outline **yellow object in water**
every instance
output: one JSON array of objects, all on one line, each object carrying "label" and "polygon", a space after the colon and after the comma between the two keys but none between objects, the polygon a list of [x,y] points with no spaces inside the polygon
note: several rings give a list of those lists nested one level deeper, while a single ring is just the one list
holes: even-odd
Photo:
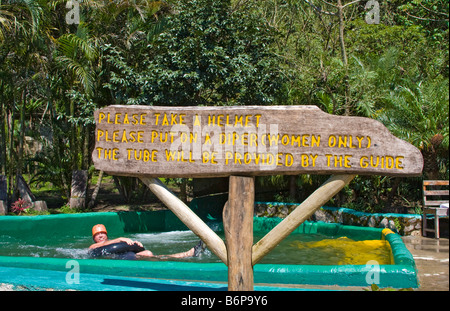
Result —
[{"label": "yellow object in water", "polygon": [[312,263],[318,265],[364,265],[373,260],[377,261],[380,265],[385,264],[392,264],[391,248],[388,242],[384,240],[373,240],[357,241],[344,237],[333,239],[326,239],[319,241],[304,242],[298,241],[294,241],[290,246],[297,247],[304,256],[311,256]]}]

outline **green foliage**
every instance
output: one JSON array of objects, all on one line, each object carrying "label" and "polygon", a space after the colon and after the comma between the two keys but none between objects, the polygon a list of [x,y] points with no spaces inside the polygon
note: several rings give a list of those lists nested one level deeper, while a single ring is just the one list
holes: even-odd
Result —
[{"label": "green foliage", "polygon": [[87,95],[92,95],[94,84],[94,79],[93,72],[90,67],[89,64],[95,61],[98,57],[98,50],[84,38],[82,38],[74,34],[63,34],[58,40],[58,52],[61,54],[57,58],[58,63],[61,68],[66,69],[73,74],[76,80],[78,80]]},{"label": "green foliage", "polygon": [[448,79],[425,83],[413,83],[410,85],[400,86],[390,93],[388,100],[390,106],[380,118],[385,122],[394,134],[407,140],[422,149],[431,147],[433,137],[440,134],[442,138],[440,145],[443,149],[448,149],[449,125],[449,117],[448,113],[449,105]]},{"label": "green foliage", "polygon": [[35,164],[34,174],[31,181],[32,183],[43,184],[51,182],[56,189],[62,190],[60,194],[67,196],[67,192],[63,191],[66,189],[66,181],[71,179],[71,166],[68,146],[61,146],[61,149],[57,149],[46,141],[44,139],[43,144],[43,150],[29,160]]},{"label": "green foliage", "polygon": [[355,209],[356,210],[369,212],[374,213],[380,212],[384,209],[386,196],[389,190],[390,189],[385,187],[389,184],[385,182],[387,177],[372,176],[368,177],[362,176],[357,176],[352,184],[351,190],[352,194],[352,199],[349,203],[345,204],[346,207]]},{"label": "green foliage", "polygon": [[449,175],[448,159],[449,155],[449,100],[448,79],[442,79],[442,80],[412,83],[397,87],[386,99],[387,105],[385,110],[380,114],[379,118],[392,132],[395,135],[410,142],[421,150],[424,157],[424,172],[426,177],[432,179],[447,179]]},{"label": "green foliage", "polygon": [[351,53],[360,57],[370,58],[376,55],[381,55],[389,48],[395,47],[399,51],[401,51],[400,57],[404,58],[411,54],[414,54],[422,45],[426,44],[426,37],[420,26],[413,26],[407,27],[399,25],[388,25],[382,24],[374,25],[370,25],[359,19],[349,23],[348,38]]},{"label": "green foliage", "polygon": [[[52,182],[67,197],[70,190],[70,177],[73,169],[90,168],[93,143],[93,110],[112,104],[180,105],[249,105],[300,104],[316,105],[328,113],[364,116],[380,120],[397,136],[410,142],[421,149],[425,162],[424,177],[447,178],[449,174],[448,151],[449,5],[447,0],[385,0],[380,2],[381,21],[380,25],[368,25],[364,19],[364,5],[348,5],[344,11],[344,41],[348,56],[348,65],[342,60],[338,17],[316,11],[309,3],[320,3],[323,10],[334,11],[335,0],[255,0],[245,1],[217,0],[178,0],[164,1],[138,0],[84,0],[80,6],[80,25],[68,25],[65,20],[67,0],[1,0],[0,5],[0,138],[0,173],[12,180],[17,173],[30,173],[36,182]],[[419,179],[398,179],[375,177],[361,177],[333,200],[336,205],[353,204],[359,209],[378,211],[395,195],[411,206],[417,200]],[[321,184],[326,177],[303,175],[294,180],[285,176],[262,178],[260,183],[275,189],[279,198],[301,200]],[[118,180],[117,185],[130,200],[143,189],[132,180]],[[24,148],[25,134],[44,144],[37,154],[28,154]],[[293,197],[292,185],[302,189]]]},{"label": "green foliage", "polygon": [[81,213],[84,212],[75,208],[71,208],[69,204],[66,204],[59,208],[59,212],[65,214],[74,214]]},{"label": "green foliage", "polygon": [[108,87],[119,94],[119,98],[125,100],[127,104],[180,105],[227,105],[274,104],[281,95],[282,85],[282,78],[277,67],[277,56],[270,50],[275,38],[273,30],[262,22],[255,14],[238,11],[232,11],[230,1],[195,0],[197,1],[181,1],[176,7],[177,13],[167,18],[164,31],[142,52],[147,56],[142,65],[137,68],[131,68],[125,60],[124,54],[113,49],[107,59],[116,67]]}]

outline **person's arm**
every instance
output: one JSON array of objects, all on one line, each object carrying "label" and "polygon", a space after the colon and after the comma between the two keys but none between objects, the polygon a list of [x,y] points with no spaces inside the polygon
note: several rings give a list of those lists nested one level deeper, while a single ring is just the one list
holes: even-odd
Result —
[{"label": "person's arm", "polygon": [[107,245],[106,242],[99,242],[101,243],[96,243],[91,245],[89,248],[89,249],[93,249],[104,246],[105,245]]},{"label": "person's arm", "polygon": [[116,243],[124,242],[128,244],[129,245],[137,244],[142,247],[143,247],[142,243],[138,242],[139,241],[134,241],[128,238],[125,238],[121,237],[111,240],[109,240],[107,241],[94,244],[89,247],[90,249],[94,249],[100,247]]},{"label": "person's arm", "polygon": [[109,240],[107,245],[116,243],[125,242],[130,245],[132,245],[134,243],[131,239],[120,237],[121,238],[112,239],[114,240]]},{"label": "person's arm", "polygon": [[134,241],[130,239],[126,238],[117,238],[117,239],[105,241],[103,242],[93,244],[88,248],[92,249],[100,247],[117,243],[124,242],[128,244],[129,245],[133,245],[134,243]]},{"label": "person's arm", "polygon": [[134,241],[128,238],[121,237],[116,239],[110,241],[109,240],[107,244],[104,245],[108,245],[110,244],[124,242],[128,244],[129,245],[137,244],[138,245],[141,247],[143,247],[142,243],[138,241]]}]

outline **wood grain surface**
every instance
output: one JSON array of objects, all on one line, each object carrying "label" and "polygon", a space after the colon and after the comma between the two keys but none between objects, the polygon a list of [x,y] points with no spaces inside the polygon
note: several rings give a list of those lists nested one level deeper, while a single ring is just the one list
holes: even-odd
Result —
[{"label": "wood grain surface", "polygon": [[384,125],[370,118],[336,116],[325,113],[315,106],[260,106],[218,107],[163,107],[141,106],[110,106],[95,112],[96,129],[95,134],[96,145],[92,156],[96,168],[112,175],[166,177],[222,177],[234,175],[256,176],[261,175],[332,174],[351,174],[401,176],[418,176],[422,173],[423,161],[420,151],[410,144],[392,135]]}]

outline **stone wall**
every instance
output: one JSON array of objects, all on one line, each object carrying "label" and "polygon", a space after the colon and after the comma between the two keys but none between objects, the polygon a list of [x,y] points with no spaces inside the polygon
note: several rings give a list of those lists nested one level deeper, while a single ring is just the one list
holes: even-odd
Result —
[{"label": "stone wall", "polygon": [[[346,225],[382,228],[388,228],[397,233],[407,236],[411,235],[416,236],[421,236],[422,223],[422,219],[421,215],[413,214],[399,214],[389,213],[385,214],[379,213],[365,213],[346,208],[322,207],[309,219],[312,221],[321,221],[327,223],[340,223]],[[262,217],[276,217],[285,218],[299,204],[287,203],[255,202],[255,215]]]}]

